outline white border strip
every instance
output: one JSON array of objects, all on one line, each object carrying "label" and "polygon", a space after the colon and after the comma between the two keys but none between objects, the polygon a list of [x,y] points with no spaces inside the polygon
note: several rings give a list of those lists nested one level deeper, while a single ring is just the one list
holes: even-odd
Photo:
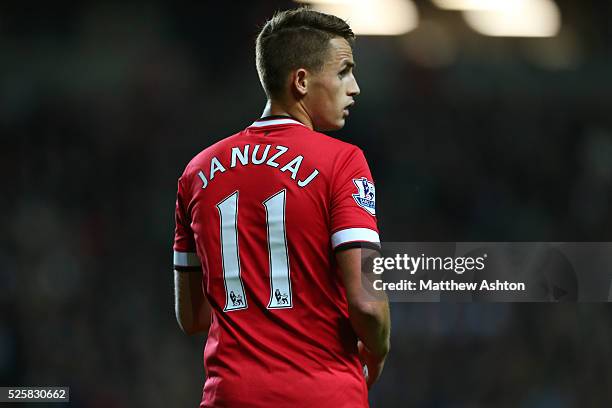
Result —
[{"label": "white border strip", "polygon": [[177,266],[189,267],[190,266],[200,266],[201,263],[196,253],[188,252],[180,252],[174,251],[174,265]]},{"label": "white border strip", "polygon": [[306,126],[295,120],[288,118],[286,119],[278,119],[262,121],[257,121],[253,123],[250,127],[260,127],[276,125],[285,124],[296,124],[304,126]]},{"label": "white border strip", "polygon": [[376,231],[366,228],[350,228],[335,232],[331,237],[332,244],[332,248],[336,248],[338,245],[349,242],[367,242],[380,243],[379,235]]}]

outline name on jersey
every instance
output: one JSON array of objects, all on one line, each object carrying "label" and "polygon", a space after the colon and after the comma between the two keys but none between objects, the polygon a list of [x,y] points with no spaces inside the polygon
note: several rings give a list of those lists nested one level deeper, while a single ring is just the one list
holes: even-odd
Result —
[{"label": "name on jersey", "polygon": [[286,162],[286,157],[280,158],[286,154],[290,155],[289,148],[281,145],[250,145],[248,144],[242,147],[233,147],[231,151],[231,158],[230,163],[223,164],[216,156],[211,159],[208,177],[202,169],[198,174],[203,184],[201,188],[205,189],[211,181],[212,182],[219,173],[223,173],[237,166],[258,165],[265,165],[276,168],[281,172],[287,173],[292,180],[296,181],[299,187],[305,187],[315,179],[320,172],[315,168],[309,175],[302,174],[300,170],[304,157],[300,155],[294,157],[281,167],[281,163]]}]

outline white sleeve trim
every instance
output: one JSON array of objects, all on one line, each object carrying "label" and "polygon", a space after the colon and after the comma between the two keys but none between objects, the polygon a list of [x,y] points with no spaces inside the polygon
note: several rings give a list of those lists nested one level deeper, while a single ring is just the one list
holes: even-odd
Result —
[{"label": "white sleeve trim", "polygon": [[350,228],[335,232],[331,237],[332,244],[332,248],[336,248],[337,246],[348,242],[367,242],[380,243],[379,235],[376,231],[366,228]]},{"label": "white sleeve trim", "polygon": [[174,265],[177,266],[187,267],[192,266],[200,266],[201,262],[196,253],[190,252],[180,252],[174,251]]}]

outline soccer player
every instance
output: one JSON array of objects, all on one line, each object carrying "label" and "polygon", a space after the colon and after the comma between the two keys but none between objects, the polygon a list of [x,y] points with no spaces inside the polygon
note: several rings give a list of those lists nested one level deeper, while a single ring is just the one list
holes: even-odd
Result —
[{"label": "soccer player", "polygon": [[268,100],[263,116],[245,129],[203,150],[191,160],[178,182],[174,252],[176,311],[178,322],[186,334],[209,331],[204,353],[206,376],[201,407],[368,407],[367,389],[379,378],[389,347],[390,323],[388,301],[373,298],[362,285],[361,254],[380,246],[375,211],[375,191],[372,177],[361,149],[318,132],[342,129],[359,90],[353,71],[354,63],[352,52],[354,35],[349,26],[337,17],[302,8],[278,13],[265,24],[256,41],[257,69]]}]

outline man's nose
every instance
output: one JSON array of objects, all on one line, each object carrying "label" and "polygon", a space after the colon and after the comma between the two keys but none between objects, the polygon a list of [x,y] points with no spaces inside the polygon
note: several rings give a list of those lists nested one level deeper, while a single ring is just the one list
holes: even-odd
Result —
[{"label": "man's nose", "polygon": [[348,96],[356,96],[360,94],[360,89],[356,80],[355,78],[349,88]]}]

